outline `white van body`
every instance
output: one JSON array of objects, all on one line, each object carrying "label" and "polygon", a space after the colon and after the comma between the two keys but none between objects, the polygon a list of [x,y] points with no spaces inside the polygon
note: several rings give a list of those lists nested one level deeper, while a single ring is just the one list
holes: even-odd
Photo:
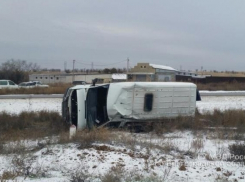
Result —
[{"label": "white van body", "polygon": [[114,83],[91,86],[92,85],[78,85],[70,88],[64,96],[62,107],[62,114],[66,121],[77,126],[78,129],[89,128],[95,125],[100,126],[113,122],[132,122],[137,120],[137,122],[150,119],[163,118],[171,118],[179,116],[195,116],[197,88],[195,84],[191,83],[165,82],[121,82],[119,83]]}]

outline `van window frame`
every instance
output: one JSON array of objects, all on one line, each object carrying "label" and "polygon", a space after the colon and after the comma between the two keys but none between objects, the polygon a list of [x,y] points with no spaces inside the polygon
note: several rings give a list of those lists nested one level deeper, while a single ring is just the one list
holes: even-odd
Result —
[{"label": "van window frame", "polygon": [[144,110],[145,112],[149,112],[152,111],[153,107],[153,103],[154,99],[153,100],[154,96],[153,93],[146,93],[144,97]]}]

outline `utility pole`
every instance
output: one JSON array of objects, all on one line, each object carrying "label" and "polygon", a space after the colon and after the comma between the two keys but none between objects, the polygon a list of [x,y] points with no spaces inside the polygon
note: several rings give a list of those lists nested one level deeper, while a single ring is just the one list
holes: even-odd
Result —
[{"label": "utility pole", "polygon": [[67,62],[65,60],[64,65],[64,71],[66,71],[67,67]]},{"label": "utility pole", "polygon": [[127,58],[127,73],[128,75],[129,67],[129,58]]},{"label": "utility pole", "polygon": [[72,83],[74,80],[74,72],[75,64],[75,60],[73,60],[73,70]]},{"label": "utility pole", "polygon": [[91,70],[93,73],[93,61],[91,64]]},{"label": "utility pole", "polygon": [[73,62],[73,73],[74,73],[75,61],[74,59]]}]

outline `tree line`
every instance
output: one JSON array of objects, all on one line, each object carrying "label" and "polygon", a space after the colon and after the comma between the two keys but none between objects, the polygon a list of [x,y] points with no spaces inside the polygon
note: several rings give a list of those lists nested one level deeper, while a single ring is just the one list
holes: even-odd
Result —
[{"label": "tree line", "polygon": [[0,69],[0,79],[5,79],[14,81],[16,83],[24,82],[29,80],[29,73],[32,72],[38,71],[40,70],[40,66],[39,66],[35,63],[28,62],[24,60],[17,60],[11,59],[1,64]]},{"label": "tree line", "polygon": [[126,68],[105,68],[103,69],[76,69],[72,70],[68,69],[65,70],[66,73],[71,73],[76,72],[74,73],[81,72],[88,74],[91,73],[96,73],[94,72],[101,74],[108,74],[121,73],[125,73],[127,72]]},{"label": "tree line", "polygon": [[[6,79],[7,80],[11,80],[18,84],[18,83],[22,82],[29,81],[29,74],[34,73],[32,72],[46,71],[50,71],[59,72],[62,70],[58,69],[51,69],[43,68],[41,69],[39,65],[35,63],[24,61],[26,60],[19,60],[10,59],[12,60],[8,60],[0,65],[0,80]],[[81,72],[88,74],[92,73],[107,74],[122,73],[126,73],[126,68],[105,68],[103,69],[80,69],[68,70],[70,69],[65,70],[66,73]]]}]

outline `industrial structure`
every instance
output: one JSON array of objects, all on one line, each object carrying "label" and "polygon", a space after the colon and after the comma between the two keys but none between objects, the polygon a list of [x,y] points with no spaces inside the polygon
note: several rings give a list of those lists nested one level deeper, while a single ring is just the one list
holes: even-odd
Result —
[{"label": "industrial structure", "polygon": [[96,78],[100,80],[105,83],[113,82],[117,82],[126,81],[126,74],[33,74],[29,75],[29,80],[32,81],[39,81],[45,84],[60,83],[71,83],[74,81],[84,81],[88,83],[92,83],[92,80]]},{"label": "industrial structure", "polygon": [[152,64],[148,63],[138,63],[135,67],[131,69],[132,70],[128,73],[128,77],[127,80],[130,81],[146,81],[150,82],[159,81],[163,82],[174,81],[176,80],[176,74],[177,70],[173,68],[168,66]]},{"label": "industrial structure", "polygon": [[139,63],[127,73],[123,74],[76,74],[72,73],[68,74],[66,73],[54,74],[50,73],[44,74],[35,74],[29,75],[29,80],[32,81],[39,81],[45,84],[60,83],[71,83],[74,81],[84,81],[88,83],[91,83],[93,79],[97,78],[98,79],[102,82],[106,83],[113,82],[120,82],[124,81],[133,82],[138,81],[145,82],[143,81],[152,82],[165,82],[176,81],[176,76],[179,72],[175,69],[169,66],[159,65],[147,63]]}]

